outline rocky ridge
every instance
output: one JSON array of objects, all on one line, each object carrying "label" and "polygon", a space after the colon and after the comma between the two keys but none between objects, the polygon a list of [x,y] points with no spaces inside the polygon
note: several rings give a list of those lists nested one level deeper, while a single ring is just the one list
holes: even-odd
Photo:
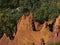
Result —
[{"label": "rocky ridge", "polygon": [[54,24],[53,28],[53,32],[51,32],[48,25],[52,23],[52,21],[48,21],[43,23],[45,24],[40,24],[37,22],[33,21],[33,14],[31,13],[30,12],[29,16],[23,15],[19,20],[17,26],[17,31],[15,36],[14,34],[14,40],[10,40],[9,37],[8,37],[4,34],[2,38],[0,40],[0,45],[45,45],[42,43],[46,43],[44,44],[48,45],[48,43],[58,41],[60,41],[60,30],[59,32],[60,29],[58,28],[60,25],[59,21],[60,23],[60,16],[57,17],[59,18],[57,18],[55,23]]}]

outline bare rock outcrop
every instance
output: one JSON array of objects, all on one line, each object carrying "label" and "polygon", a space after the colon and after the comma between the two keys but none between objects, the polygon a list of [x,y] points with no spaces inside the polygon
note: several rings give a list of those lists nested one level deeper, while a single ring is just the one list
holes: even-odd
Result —
[{"label": "bare rock outcrop", "polygon": [[[17,24],[17,32],[16,32],[16,35],[14,35],[15,37],[14,37],[14,40],[10,40],[10,39],[8,39],[8,37],[4,36],[2,37],[2,39],[0,40],[2,43],[1,45],[41,45],[41,43],[40,42],[42,42],[43,43],[41,40],[42,39],[44,41],[44,43],[47,43],[50,37],[50,38],[52,33],[49,31],[49,27],[47,26],[48,25],[48,22],[45,22],[43,25],[40,25],[38,22],[34,22],[34,24],[32,23],[33,22],[33,16],[32,15],[34,14],[30,13],[29,16],[23,15],[19,20],[18,24]],[[36,30],[39,30],[39,31],[34,31],[34,29],[33,28],[35,28]],[[2,41],[1,40],[6,39],[4,40],[5,42]],[[35,25],[33,26],[33,25]],[[35,27],[34,27],[35,26]],[[5,37],[6,37],[6,38]],[[7,39],[8,39],[8,40]],[[3,44],[4,43],[4,44]],[[6,43],[6,44],[5,44]]]},{"label": "bare rock outcrop", "polygon": [[54,43],[60,41],[60,14],[56,19],[55,23],[53,27],[53,30],[52,35],[50,39],[50,43],[53,42]]},{"label": "bare rock outcrop", "polygon": [[[28,29],[33,30],[32,27],[32,19],[33,21],[32,17],[33,19],[32,14],[31,12],[29,16],[23,15],[19,21],[17,25],[17,30],[30,30]],[[23,27],[24,27],[24,28],[23,29]]]},{"label": "bare rock outcrop", "polygon": [[[33,19],[32,14],[31,12],[29,16],[27,16],[23,15],[20,21],[18,22],[17,29],[18,30],[16,36],[18,40],[18,45],[28,45],[29,44],[30,45],[35,44],[36,45],[40,45],[40,42],[42,38],[45,42],[46,43],[47,43],[49,38],[50,38],[51,34],[51,32],[50,32],[48,27],[47,26],[45,22],[41,27],[41,29],[39,23],[35,22],[34,21],[35,27],[37,30],[41,30],[36,32],[37,31],[33,31],[32,21]],[[39,25],[39,29],[38,27]],[[20,36],[19,37],[19,35],[20,35]]]},{"label": "bare rock outcrop", "polygon": [[9,41],[9,38],[5,35],[7,34],[4,34],[0,41],[0,45],[8,45]]},{"label": "bare rock outcrop", "polygon": [[39,23],[35,21],[34,23],[35,27],[36,30],[39,31],[42,29],[43,25],[44,24],[39,24]]}]

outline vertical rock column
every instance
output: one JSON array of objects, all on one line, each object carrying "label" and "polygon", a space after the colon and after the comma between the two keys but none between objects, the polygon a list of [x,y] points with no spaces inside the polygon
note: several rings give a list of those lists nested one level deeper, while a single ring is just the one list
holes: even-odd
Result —
[{"label": "vertical rock column", "polygon": [[59,33],[60,28],[59,30],[60,24],[60,14],[56,20],[55,24],[54,25],[53,31],[54,41],[54,43],[56,39],[57,40]]},{"label": "vertical rock column", "polygon": [[29,16],[24,15],[21,17],[21,21],[20,19],[17,26],[17,30],[32,30],[32,13],[30,13]]}]

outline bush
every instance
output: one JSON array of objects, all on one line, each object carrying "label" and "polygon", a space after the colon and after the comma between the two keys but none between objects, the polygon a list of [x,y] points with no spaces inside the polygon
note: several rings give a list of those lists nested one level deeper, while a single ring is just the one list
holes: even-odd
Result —
[{"label": "bush", "polygon": [[60,45],[60,42],[56,42],[55,43],[51,43],[48,45]]}]

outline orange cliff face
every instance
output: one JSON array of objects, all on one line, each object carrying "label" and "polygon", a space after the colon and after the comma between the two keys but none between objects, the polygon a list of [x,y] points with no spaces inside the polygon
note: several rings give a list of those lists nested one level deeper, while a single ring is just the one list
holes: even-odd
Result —
[{"label": "orange cliff face", "polygon": [[[10,40],[8,37],[6,37],[5,33],[4,36],[0,39],[0,43],[1,45],[33,45],[34,43],[35,45],[41,45],[42,42],[41,39],[43,39],[44,40],[44,43],[48,43],[48,42],[50,39],[53,39],[53,38],[51,38],[52,37],[52,35],[54,36],[54,31],[52,33],[47,25],[51,24],[52,23],[52,21],[44,22],[44,24],[41,25],[41,24],[39,24],[38,22],[31,23],[33,22],[33,14],[31,13],[29,14],[29,16],[24,15],[19,20],[17,25],[17,32],[16,32],[16,35],[14,35],[15,37],[14,40]],[[33,30],[34,26],[35,26],[35,28],[36,30],[34,31],[34,29]],[[56,25],[55,23],[54,25]],[[39,30],[38,32],[37,30]],[[35,25],[33,26],[33,25]],[[55,28],[54,29],[55,30]],[[57,22],[57,21],[56,21]],[[4,39],[4,40],[3,39]],[[3,41],[2,41],[3,40]]]},{"label": "orange cliff face", "polygon": [[[29,30],[29,27],[31,31],[32,29],[32,24],[31,26],[32,22],[32,14],[31,12],[29,16],[22,15],[24,16],[21,17],[21,21],[20,19],[17,25],[17,30]],[[23,29],[23,27],[24,27],[24,28]]]},{"label": "orange cliff face", "polygon": [[53,30],[54,38],[57,38],[54,40],[59,40],[60,42],[60,14],[57,18],[55,23],[54,26]]},{"label": "orange cliff face", "polygon": [[[54,29],[55,29],[59,27],[60,27],[60,15],[59,15],[56,20],[55,24],[54,25]],[[55,31],[56,30],[54,30],[54,31]]]},{"label": "orange cliff face", "polygon": [[60,32],[59,29],[60,31],[60,15],[59,15],[56,20],[55,24],[54,25],[53,32],[57,32],[56,33]]},{"label": "orange cliff face", "polygon": [[[18,40],[18,45],[21,45],[19,44],[24,45],[29,45],[27,44],[32,45],[34,43],[36,45],[40,45],[41,39],[44,39],[45,43],[47,43],[49,38],[50,38],[51,34],[51,31],[50,33],[48,26],[47,28],[45,23],[42,25],[41,26],[38,22],[34,22],[34,25],[36,30],[41,30],[36,32],[37,31],[33,31],[33,25],[32,27],[33,23],[32,25],[33,16],[31,12],[29,16],[27,16],[23,15],[21,18],[21,19],[18,23],[17,28],[17,32],[16,36]],[[19,35],[20,35],[20,36],[19,37]]]},{"label": "orange cliff face", "polygon": [[2,38],[0,40],[0,45],[8,45],[9,41],[9,38],[4,34]]},{"label": "orange cliff face", "polygon": [[35,27],[36,30],[39,31],[42,29],[43,25],[44,24],[39,24],[39,23],[35,21],[34,23]]},{"label": "orange cliff face", "polygon": [[59,41],[60,41],[60,14],[56,19],[55,23],[54,23],[52,35],[49,41],[51,42],[49,43],[54,42],[52,43]]},{"label": "orange cliff face", "polygon": [[40,45],[41,39],[43,39],[45,43],[47,43],[51,35],[51,32],[50,32],[48,27],[46,26],[46,22],[42,25],[41,26],[38,22],[34,22],[35,29],[40,31],[35,32],[37,31],[33,31],[33,26],[32,22],[33,18],[33,14],[31,12],[29,16],[27,16],[23,15],[20,19],[17,25],[17,32],[15,36],[14,40],[11,40],[4,34],[1,40],[0,39],[0,44],[3,45],[31,45],[35,44],[36,45]]}]

